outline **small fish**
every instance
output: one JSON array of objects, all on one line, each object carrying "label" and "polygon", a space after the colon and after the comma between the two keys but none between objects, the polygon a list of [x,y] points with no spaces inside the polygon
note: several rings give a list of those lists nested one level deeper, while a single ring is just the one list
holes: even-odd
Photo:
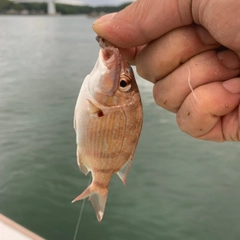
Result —
[{"label": "small fish", "polygon": [[142,105],[139,90],[131,67],[122,57],[118,49],[108,44],[102,38],[97,37],[101,48],[99,53],[99,57],[92,71],[84,80],[77,101],[74,114],[74,127],[76,132],[77,152],[77,161],[81,171],[86,175],[90,170],[92,174],[92,182],[88,188],[72,201],[74,202],[88,197],[94,207],[98,221],[102,220],[108,193],[108,186],[113,174],[116,172],[125,185],[127,176],[131,165],[142,127]]}]

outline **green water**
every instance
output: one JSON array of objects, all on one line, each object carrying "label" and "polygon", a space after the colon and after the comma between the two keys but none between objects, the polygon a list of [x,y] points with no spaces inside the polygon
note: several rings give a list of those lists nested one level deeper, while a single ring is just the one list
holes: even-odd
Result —
[{"label": "green water", "polygon": [[[81,83],[92,68],[97,58],[99,48],[94,39],[95,35],[91,29],[93,20],[85,17],[38,17],[0,16],[0,212],[45,238],[51,240],[72,240],[82,202],[71,204],[72,200],[84,190],[89,180],[89,176],[84,176],[78,169],[75,153],[76,145],[72,122],[74,106]],[[116,175],[112,178],[104,219],[98,224],[91,203],[86,201],[78,233],[77,240],[156,240],[199,240],[240,239],[240,150],[239,143],[213,143],[195,140],[184,134],[176,127],[175,116],[156,106],[152,98],[152,85],[137,77],[142,96],[144,111],[144,123],[141,137],[125,187]]]}]

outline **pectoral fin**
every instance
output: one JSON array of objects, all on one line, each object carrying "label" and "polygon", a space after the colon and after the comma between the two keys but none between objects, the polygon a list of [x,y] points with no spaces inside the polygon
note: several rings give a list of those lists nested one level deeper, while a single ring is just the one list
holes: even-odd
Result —
[{"label": "pectoral fin", "polygon": [[92,116],[97,117],[103,117],[104,115],[102,110],[94,104],[91,100],[87,99],[86,100],[88,113],[89,112]]}]

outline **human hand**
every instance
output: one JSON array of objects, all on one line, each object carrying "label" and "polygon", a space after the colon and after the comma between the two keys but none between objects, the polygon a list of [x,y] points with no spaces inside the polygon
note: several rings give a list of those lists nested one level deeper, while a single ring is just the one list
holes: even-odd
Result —
[{"label": "human hand", "polygon": [[[176,114],[177,123],[182,131],[196,138],[215,141],[240,141],[240,51],[240,0],[174,0],[170,1],[160,0],[138,0],[117,14],[108,14],[95,21],[93,28],[96,33],[118,47],[123,55],[129,63],[135,64],[138,74],[142,77],[154,83],[153,94],[156,104]],[[226,50],[219,50],[219,46],[226,46]]]}]

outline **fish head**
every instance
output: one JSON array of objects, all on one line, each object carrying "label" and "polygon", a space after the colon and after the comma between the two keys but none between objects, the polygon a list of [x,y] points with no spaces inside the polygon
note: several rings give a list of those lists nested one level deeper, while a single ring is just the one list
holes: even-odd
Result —
[{"label": "fish head", "polygon": [[139,92],[134,75],[133,71],[131,67],[122,57],[118,49],[112,46],[108,46],[100,49],[99,56],[98,60],[93,70],[90,75],[92,80],[89,83],[89,90],[92,96],[96,101],[105,106],[111,106],[122,105],[132,100],[132,98],[136,93],[139,94]]}]

